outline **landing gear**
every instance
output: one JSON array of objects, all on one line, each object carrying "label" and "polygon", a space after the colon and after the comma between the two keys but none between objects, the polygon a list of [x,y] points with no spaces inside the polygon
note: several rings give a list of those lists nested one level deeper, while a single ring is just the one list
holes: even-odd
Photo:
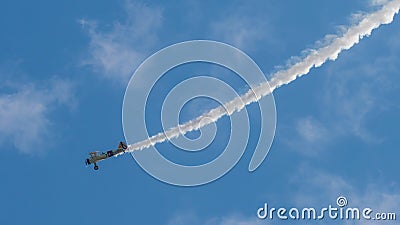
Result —
[{"label": "landing gear", "polygon": [[99,168],[99,166],[95,164],[94,166],[94,170],[98,170]]}]

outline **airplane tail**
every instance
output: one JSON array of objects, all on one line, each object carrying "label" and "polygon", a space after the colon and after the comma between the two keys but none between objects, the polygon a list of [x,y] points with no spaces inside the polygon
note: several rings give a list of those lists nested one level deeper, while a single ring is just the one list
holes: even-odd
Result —
[{"label": "airplane tail", "polygon": [[118,147],[119,149],[123,149],[123,150],[127,149],[127,145],[123,142],[120,142]]}]

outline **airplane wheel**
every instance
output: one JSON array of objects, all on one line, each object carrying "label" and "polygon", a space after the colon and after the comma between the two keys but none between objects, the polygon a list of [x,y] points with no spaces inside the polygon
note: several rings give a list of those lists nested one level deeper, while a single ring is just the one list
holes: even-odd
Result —
[{"label": "airplane wheel", "polygon": [[98,165],[94,166],[94,170],[98,170],[100,168],[97,166]]}]

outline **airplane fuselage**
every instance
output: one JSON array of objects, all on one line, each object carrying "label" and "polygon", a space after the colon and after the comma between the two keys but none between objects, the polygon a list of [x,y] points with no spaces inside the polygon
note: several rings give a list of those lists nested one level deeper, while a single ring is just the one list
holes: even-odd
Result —
[{"label": "airplane fuselage", "polygon": [[94,164],[94,169],[97,170],[98,170],[97,162],[104,160],[113,156],[117,156],[124,153],[127,148],[126,144],[122,142],[121,141],[117,149],[106,151],[108,152],[97,153],[99,152],[92,152],[90,153],[90,157],[85,160],[85,164],[87,165]]}]

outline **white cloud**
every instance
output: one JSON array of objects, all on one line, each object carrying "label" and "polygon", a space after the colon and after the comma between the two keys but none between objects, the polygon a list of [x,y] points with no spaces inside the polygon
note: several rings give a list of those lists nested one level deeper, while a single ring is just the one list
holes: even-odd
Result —
[{"label": "white cloud", "polygon": [[262,42],[263,48],[269,44],[280,44],[279,41],[273,38],[272,26],[266,21],[265,16],[261,17],[256,15],[250,17],[246,14],[241,13],[239,8],[237,12],[232,13],[229,15],[224,15],[223,18],[211,24],[211,30],[213,35],[216,39],[233,45],[238,48],[246,51],[254,49],[259,49],[257,45]]},{"label": "white cloud", "polygon": [[170,225],[181,225],[192,224],[194,225],[199,223],[199,219],[195,213],[184,211],[186,212],[181,212],[175,215],[171,218],[167,224]]},{"label": "white cloud", "polygon": [[297,152],[305,156],[312,157],[320,157],[323,152],[327,150],[326,146],[331,143],[331,141],[335,139],[337,135],[332,129],[327,121],[319,119],[315,116],[308,115],[304,117],[295,118],[294,125],[282,125],[283,129],[282,134],[280,140],[292,150]]},{"label": "white cloud", "polygon": [[298,121],[296,127],[296,129],[300,136],[306,141],[310,143],[312,143],[324,141],[328,135],[328,132],[326,128],[318,121],[314,118],[309,116],[310,117],[303,118]]},{"label": "white cloud", "polygon": [[387,3],[388,2],[390,1],[388,0],[370,0],[370,4],[376,6],[381,6]]},{"label": "white cloud", "polygon": [[[345,196],[348,202],[348,207],[356,207],[362,209],[368,207],[372,209],[374,213],[385,213],[396,212],[398,217],[398,211],[400,208],[400,194],[396,191],[399,184],[391,184],[390,187],[385,183],[373,182],[368,182],[360,184],[356,184],[351,180],[341,176],[306,166],[301,166],[296,174],[294,173],[289,183],[293,191],[286,192],[284,196],[280,195],[280,199],[289,199],[288,205],[273,205],[269,207],[283,207],[287,208],[296,207],[300,209],[304,207],[313,207],[318,210],[321,207],[336,206],[336,201],[339,196]],[[275,224],[289,221],[269,220],[261,220],[257,218],[256,214],[249,216],[244,216],[240,214],[228,214],[204,219],[200,219],[199,215],[192,213],[182,212],[169,220],[168,225],[179,225],[183,224],[202,225],[246,225]],[[349,220],[342,223],[347,224],[376,224],[375,221],[359,220]],[[297,220],[294,224],[309,224],[310,221],[304,220]],[[327,223],[334,222],[325,216],[325,220],[321,221]],[[260,200],[269,203],[269,198]],[[268,193],[269,196],[274,193]]]},{"label": "white cloud", "polygon": [[[399,24],[395,19],[393,23],[376,31],[372,37],[368,38],[350,51],[345,52],[335,63],[328,64],[324,67],[315,69],[319,76],[323,76],[324,82],[315,91],[315,98],[308,100],[315,101],[309,103],[318,105],[318,109],[306,116],[299,116],[295,121],[285,132],[286,133],[296,130],[296,133],[285,140],[286,144],[297,150],[299,145],[304,149],[313,149],[314,154],[318,149],[328,149],[327,144],[336,143],[341,139],[350,137],[367,144],[382,144],[385,140],[385,135],[378,130],[372,128],[376,121],[381,121],[386,124],[391,122],[382,118],[388,111],[399,108],[394,96],[398,96],[400,90],[398,85],[399,81],[398,75],[400,57],[399,53],[400,45],[397,39],[400,34],[397,28]],[[316,46],[323,45],[330,42],[334,36],[328,36]],[[362,13],[353,15],[353,20],[358,20],[363,17]],[[307,154],[310,151],[301,151]]]},{"label": "white cloud", "polygon": [[255,41],[263,38],[263,33],[261,29],[266,26],[255,20],[248,19],[248,17],[242,17],[238,16],[236,17],[230,17],[224,20],[219,21],[213,24],[212,28],[217,37],[221,38],[222,40],[233,44],[237,47],[243,49],[251,43]]},{"label": "white cloud", "polygon": [[389,77],[392,72],[387,68],[379,66],[381,59],[376,59],[372,63],[355,66],[349,69],[344,69],[336,71],[337,76],[331,77],[333,79],[328,79],[324,87],[323,103],[324,113],[327,118],[330,118],[329,126],[332,133],[347,135],[352,135],[367,143],[378,143],[382,141],[378,134],[375,134],[372,130],[368,129],[368,124],[371,120],[379,118],[379,114],[388,109],[390,103],[385,96],[390,96],[391,88],[391,78]]},{"label": "white cloud", "polygon": [[188,224],[195,225],[249,225],[270,224],[266,221],[262,221],[257,218],[257,216],[251,217],[245,217],[241,215],[235,214],[227,215],[219,217],[215,217],[207,219],[200,219],[197,214],[191,213],[183,212],[174,216],[168,223],[168,225],[184,225]]},{"label": "white cloud", "polygon": [[250,225],[269,224],[265,222],[267,221],[262,221],[257,218],[257,216],[252,217],[248,218],[242,216],[236,215],[229,215],[231,216],[226,216],[224,217],[211,219],[204,223],[204,225]]},{"label": "white cloud", "polygon": [[117,21],[113,23],[111,29],[106,30],[102,29],[96,22],[83,19],[78,21],[88,33],[90,40],[88,57],[82,64],[93,66],[93,69],[108,78],[124,83],[128,80],[134,71],[138,66],[151,52],[150,50],[154,45],[158,39],[156,33],[162,22],[162,14],[160,9],[154,9],[142,4],[126,1],[125,6],[125,20],[121,22]]},{"label": "white cloud", "polygon": [[[303,149],[326,149],[326,145],[341,138],[353,137],[360,141],[369,144],[378,144],[385,141],[385,137],[377,131],[371,128],[371,123],[382,118],[385,112],[398,107],[394,100],[391,96],[397,95],[399,90],[397,83],[399,79],[395,75],[398,70],[398,43],[393,43],[388,40],[386,48],[390,49],[383,55],[378,54],[360,57],[360,55],[368,55],[368,47],[354,52],[347,53],[346,58],[328,66],[321,75],[325,77],[325,82],[317,92],[322,93],[314,99],[319,106],[319,110],[311,115],[304,117],[297,118],[295,124],[296,135],[290,140],[286,141],[289,146],[303,146]],[[303,151],[305,154],[310,152]]]},{"label": "white cloud", "polygon": [[7,146],[1,149],[12,149],[14,147],[23,153],[33,154],[42,152],[47,138],[51,137],[51,127],[52,123],[49,117],[50,112],[60,105],[66,105],[69,107],[74,107],[75,103],[71,82],[56,79],[51,80],[42,87],[34,84],[7,82],[7,86],[2,85],[0,89],[7,90],[0,94],[0,145]]},{"label": "white cloud", "polygon": [[[400,205],[400,194],[392,190],[388,186],[378,182],[371,182],[362,184],[357,186],[352,181],[340,176],[307,167],[302,167],[299,173],[294,175],[292,185],[297,186],[296,190],[293,194],[292,200],[296,206],[305,207],[314,206],[312,207],[326,206],[329,204],[336,205],[336,199],[340,196],[345,196],[348,201],[348,207],[356,207],[363,208],[368,207],[377,212],[398,212]],[[369,221],[362,220],[358,221],[347,221],[353,224],[376,224],[375,221]],[[394,184],[395,187],[400,184]]]}]

